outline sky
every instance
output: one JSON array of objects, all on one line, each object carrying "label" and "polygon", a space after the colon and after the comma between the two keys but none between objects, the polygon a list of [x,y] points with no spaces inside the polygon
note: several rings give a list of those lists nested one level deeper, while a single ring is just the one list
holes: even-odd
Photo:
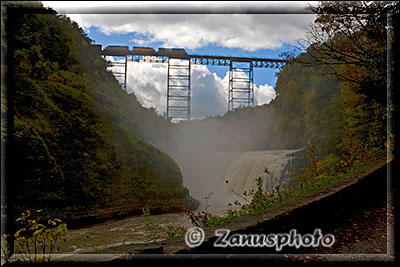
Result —
[{"label": "sky", "polygon": [[[43,5],[53,8],[59,13],[65,14],[75,21],[96,44],[100,44],[104,47],[111,45],[138,46],[154,47],[157,51],[158,47],[176,47],[183,48],[190,54],[219,55],[278,58],[282,52],[291,51],[300,39],[304,37],[308,26],[314,21],[316,15],[301,11],[309,4],[315,4],[315,2],[178,2],[135,2],[56,1],[42,1]],[[191,118],[203,118],[207,116],[224,115],[228,107],[229,67],[218,66],[192,65],[191,82],[192,99],[191,108]],[[166,111],[167,64],[128,62],[127,91],[136,95],[140,103],[146,107],[154,107],[160,115]],[[254,68],[254,87],[255,105],[269,104],[275,97],[276,69]]]}]

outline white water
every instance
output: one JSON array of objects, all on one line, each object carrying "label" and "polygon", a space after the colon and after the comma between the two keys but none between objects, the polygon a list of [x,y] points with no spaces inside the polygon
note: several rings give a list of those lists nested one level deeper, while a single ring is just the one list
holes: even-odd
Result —
[{"label": "white water", "polygon": [[[263,151],[251,151],[231,152],[215,153],[211,154],[183,155],[177,160],[181,169],[184,179],[184,184],[189,190],[191,195],[202,203],[199,209],[205,208],[205,197],[212,192],[212,196],[208,202],[210,207],[208,210],[217,214],[222,213],[227,209],[228,203],[232,203],[236,200],[243,204],[246,200],[242,198],[244,191],[249,192],[257,189],[256,180],[258,177],[262,177],[264,181],[263,190],[270,193],[278,184],[281,188],[285,188],[288,184],[287,176],[287,167],[293,157],[289,155],[299,150],[265,150]],[[269,173],[265,173],[266,168]]]}]

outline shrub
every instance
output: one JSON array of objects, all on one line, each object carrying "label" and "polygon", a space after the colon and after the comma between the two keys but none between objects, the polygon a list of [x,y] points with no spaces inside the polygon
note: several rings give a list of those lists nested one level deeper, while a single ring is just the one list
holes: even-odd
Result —
[{"label": "shrub", "polygon": [[[21,217],[16,220],[17,226],[17,230],[14,235],[14,250],[15,254],[19,254],[24,263],[29,263],[51,261],[51,256],[55,251],[59,249],[59,242],[64,241],[68,231],[67,229],[67,225],[59,219],[50,219],[45,223],[41,223],[37,217],[34,220],[31,209],[21,213]],[[2,256],[2,261],[9,262],[9,257],[10,255],[9,246],[6,240],[9,235],[3,234],[1,242]],[[35,211],[38,213],[41,211]]]}]

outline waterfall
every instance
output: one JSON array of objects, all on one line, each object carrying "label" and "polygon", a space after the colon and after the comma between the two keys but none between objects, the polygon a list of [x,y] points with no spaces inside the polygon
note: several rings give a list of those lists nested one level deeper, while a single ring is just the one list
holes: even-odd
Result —
[{"label": "waterfall", "polygon": [[[238,193],[248,192],[253,189],[256,189],[256,178],[262,177],[264,181],[263,190],[270,193],[277,185],[281,185],[280,175],[292,158],[286,156],[288,152],[284,151],[253,151],[251,152],[242,152],[220,153],[216,154],[214,159],[214,166],[221,166],[215,168],[216,172],[214,177],[218,177],[219,181],[227,180],[232,190]],[[268,174],[264,173],[266,169],[269,173]]]},{"label": "waterfall", "polygon": [[[244,191],[249,192],[257,189],[256,180],[258,177],[262,177],[264,182],[263,187],[263,191],[270,192],[278,186],[281,188],[286,188],[295,182],[291,176],[290,172],[294,167],[293,160],[299,158],[298,152],[302,150],[265,150],[261,151],[250,151],[207,153],[203,153],[186,155],[178,160],[183,176],[184,184],[189,190],[192,196],[203,202],[205,197],[212,192],[212,196],[208,204],[212,207],[226,207],[228,203],[232,203],[236,200],[243,204],[245,200],[242,196]],[[268,173],[264,173],[267,168]]]}]

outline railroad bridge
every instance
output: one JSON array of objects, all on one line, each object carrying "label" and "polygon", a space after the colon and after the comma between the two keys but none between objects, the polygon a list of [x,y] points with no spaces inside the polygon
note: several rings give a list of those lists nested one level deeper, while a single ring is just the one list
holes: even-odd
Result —
[{"label": "railroad bridge", "polygon": [[131,51],[128,46],[108,46],[103,49],[102,45],[96,44],[91,46],[98,54],[104,57],[110,56],[114,59],[110,61],[110,67],[119,67],[117,71],[113,69],[113,74],[117,77],[123,89],[127,86],[128,61],[159,63],[164,63],[168,64],[167,83],[167,109],[166,111],[167,119],[176,121],[183,120],[190,120],[191,102],[191,64],[204,65],[229,66],[228,112],[242,106],[254,106],[254,79],[253,68],[281,68],[287,61],[280,59],[223,56],[187,54],[186,50],[179,48],[159,48],[158,51],[150,47],[134,47]]}]

